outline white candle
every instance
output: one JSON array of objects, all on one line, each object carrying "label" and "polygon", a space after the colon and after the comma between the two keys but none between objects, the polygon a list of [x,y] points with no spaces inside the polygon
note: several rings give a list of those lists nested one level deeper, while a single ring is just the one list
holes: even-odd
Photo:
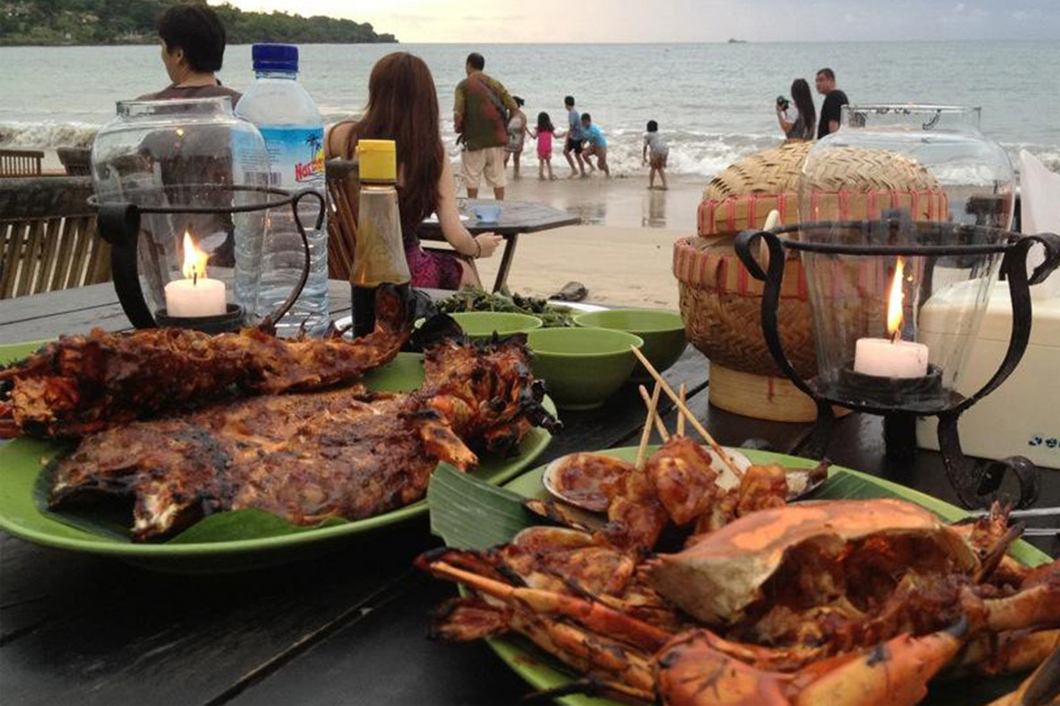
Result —
[{"label": "white candle", "polygon": [[227,312],[226,289],[224,282],[206,277],[206,265],[209,255],[197,248],[190,232],[186,230],[183,237],[183,261],[182,272],[185,278],[167,283],[164,288],[167,315],[171,317],[188,318],[196,318],[222,315]]},{"label": "white candle", "polygon": [[888,299],[887,329],[892,335],[892,339],[872,338],[861,338],[856,341],[854,364],[854,371],[866,375],[890,378],[910,378],[923,377],[927,374],[929,349],[925,344],[901,340],[899,335],[902,319],[904,260],[898,257]]},{"label": "white candle", "polygon": [[875,338],[861,338],[856,341],[854,368],[855,372],[872,376],[894,378],[911,378],[926,376],[928,367],[928,347],[924,344],[906,341]]},{"label": "white candle", "polygon": [[223,315],[227,312],[225,283],[219,280],[200,277],[196,279],[181,279],[169,283],[164,287],[167,315],[173,317],[191,318]]}]

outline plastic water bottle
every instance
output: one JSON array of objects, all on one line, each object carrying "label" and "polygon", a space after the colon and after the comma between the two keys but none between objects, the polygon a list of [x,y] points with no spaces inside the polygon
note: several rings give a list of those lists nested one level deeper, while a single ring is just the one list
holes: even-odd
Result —
[{"label": "plastic water bottle", "polygon": [[[253,66],[256,78],[237,104],[235,114],[253,123],[260,131],[265,141],[270,163],[269,185],[291,191],[313,188],[325,197],[324,138],[323,120],[311,97],[298,82],[298,49],[295,45],[257,44],[252,47]],[[260,280],[256,310],[262,316],[283,303],[299,280],[304,260],[304,249],[291,208],[270,210],[262,255]],[[314,229],[321,202],[312,198],[303,198],[300,204],[299,215],[309,237],[311,264],[308,280],[297,302],[277,326],[279,335],[294,336],[303,330],[309,335],[323,335],[329,324],[326,223],[319,229]]]}]

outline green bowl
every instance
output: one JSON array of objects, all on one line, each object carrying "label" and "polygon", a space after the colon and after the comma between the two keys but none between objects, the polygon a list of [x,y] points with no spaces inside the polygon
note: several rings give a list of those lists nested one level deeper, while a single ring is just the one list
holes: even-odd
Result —
[{"label": "green bowl", "polygon": [[[659,372],[666,370],[678,360],[684,351],[687,344],[683,320],[678,312],[661,310],[614,309],[583,313],[573,318],[577,326],[619,330],[634,334],[644,340],[642,352]],[[639,381],[650,378],[646,369],[638,362],[633,374],[633,379]]]},{"label": "green bowl", "polygon": [[645,344],[641,337],[614,329],[584,328],[551,328],[532,331],[528,334],[529,345],[533,352],[532,367],[534,375],[544,380],[550,395],[558,407],[564,409],[592,409],[600,406],[628,380],[636,362],[630,347],[640,348]]},{"label": "green bowl", "polygon": [[542,327],[543,323],[541,319],[530,315],[504,312],[463,312],[451,314],[470,339],[483,339],[488,338],[496,332],[500,336],[506,336],[518,333],[526,333]]}]

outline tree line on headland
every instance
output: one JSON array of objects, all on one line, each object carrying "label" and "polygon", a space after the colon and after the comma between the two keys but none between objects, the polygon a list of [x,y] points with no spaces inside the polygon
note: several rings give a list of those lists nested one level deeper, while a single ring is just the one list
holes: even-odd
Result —
[{"label": "tree line on headland", "polygon": [[[0,45],[71,45],[142,44],[157,42],[155,22],[160,12],[179,0],[0,0]],[[392,34],[375,32],[371,24],[323,16],[305,17],[279,12],[246,12],[226,3],[213,7],[225,25],[229,45],[259,42],[321,43],[388,43],[397,41]]]}]

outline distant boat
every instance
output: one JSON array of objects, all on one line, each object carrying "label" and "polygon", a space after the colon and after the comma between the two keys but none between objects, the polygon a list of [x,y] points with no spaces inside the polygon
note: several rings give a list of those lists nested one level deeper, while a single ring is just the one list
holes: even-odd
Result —
[{"label": "distant boat", "polygon": [[730,44],[739,44],[748,43],[747,40],[742,40],[733,38],[729,38],[727,43]]}]

